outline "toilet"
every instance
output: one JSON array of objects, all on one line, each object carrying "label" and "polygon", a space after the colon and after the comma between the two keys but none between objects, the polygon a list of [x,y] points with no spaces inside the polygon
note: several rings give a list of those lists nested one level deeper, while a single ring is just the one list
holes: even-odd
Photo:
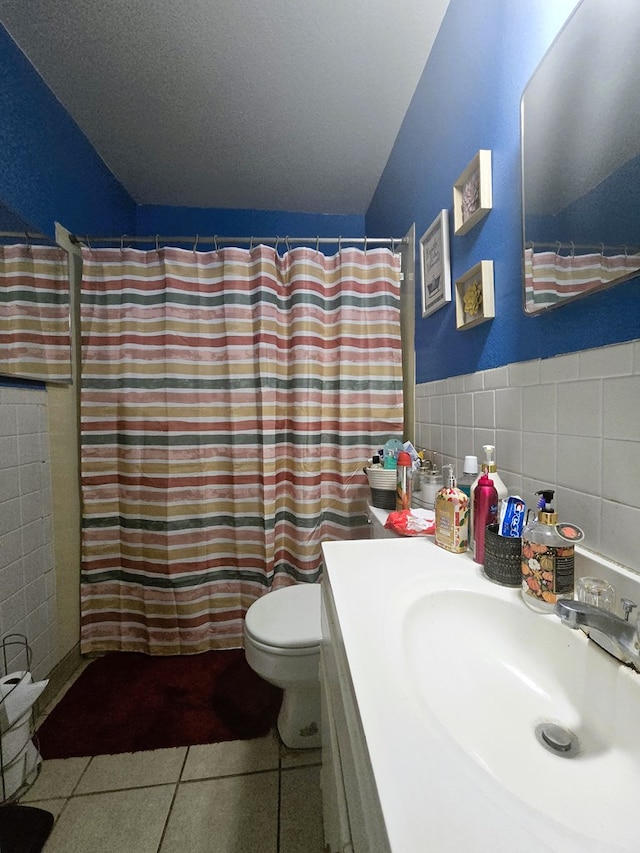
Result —
[{"label": "toilet", "polygon": [[278,732],[285,746],[296,749],[321,747],[319,666],[321,635],[321,587],[315,583],[303,583],[277,589],[256,600],[247,610],[244,626],[245,656],[250,667],[266,681],[283,689],[284,693],[277,723]]}]

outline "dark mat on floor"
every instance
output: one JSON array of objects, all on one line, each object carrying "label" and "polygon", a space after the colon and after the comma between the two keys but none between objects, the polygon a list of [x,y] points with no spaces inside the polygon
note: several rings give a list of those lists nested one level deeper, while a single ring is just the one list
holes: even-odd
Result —
[{"label": "dark mat on floor", "polygon": [[247,664],[243,649],[232,649],[185,656],[158,657],[135,653],[114,652],[92,661],[40,726],[38,733],[41,756],[46,759],[121,753],[253,738],[266,735],[275,724],[282,699],[282,691],[261,679]]}]

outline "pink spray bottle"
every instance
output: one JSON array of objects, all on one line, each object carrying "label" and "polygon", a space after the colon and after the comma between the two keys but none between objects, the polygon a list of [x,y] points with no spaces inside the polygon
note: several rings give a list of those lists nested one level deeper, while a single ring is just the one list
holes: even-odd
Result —
[{"label": "pink spray bottle", "polygon": [[476,563],[484,564],[485,544],[485,534],[487,525],[497,523],[498,507],[498,494],[492,480],[487,474],[483,474],[478,480],[474,496],[473,529],[473,558]]}]

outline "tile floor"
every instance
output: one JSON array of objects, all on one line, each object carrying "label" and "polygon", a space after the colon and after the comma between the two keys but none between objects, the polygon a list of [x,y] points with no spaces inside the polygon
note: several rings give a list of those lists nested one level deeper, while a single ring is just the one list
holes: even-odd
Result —
[{"label": "tile floor", "polygon": [[219,853],[323,853],[323,841],[320,784],[321,750],[290,750],[282,745],[275,731],[260,739],[114,755],[45,761],[35,785],[20,799],[23,804],[41,807],[54,814],[55,823],[43,853]]}]

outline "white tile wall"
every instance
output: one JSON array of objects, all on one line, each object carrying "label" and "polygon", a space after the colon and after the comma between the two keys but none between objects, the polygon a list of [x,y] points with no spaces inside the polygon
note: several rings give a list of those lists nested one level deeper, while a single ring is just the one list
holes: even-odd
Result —
[{"label": "white tile wall", "polygon": [[559,518],[575,522],[586,531],[585,546],[640,573],[640,339],[628,343],[522,363],[416,386],[416,444],[436,451],[439,464],[453,463],[460,475],[465,454],[476,454],[481,461],[483,444],[495,444],[498,470],[511,494],[521,495],[530,506],[535,503],[535,492],[542,487],[555,488]]},{"label": "white tile wall", "polygon": [[[46,391],[15,387],[0,387],[0,638],[16,632],[26,636],[33,652],[32,669],[35,677],[45,677],[57,663],[56,648],[56,612],[54,559],[53,555],[48,427]],[[25,666],[24,661],[16,657],[19,646],[9,649],[8,668]]]}]

